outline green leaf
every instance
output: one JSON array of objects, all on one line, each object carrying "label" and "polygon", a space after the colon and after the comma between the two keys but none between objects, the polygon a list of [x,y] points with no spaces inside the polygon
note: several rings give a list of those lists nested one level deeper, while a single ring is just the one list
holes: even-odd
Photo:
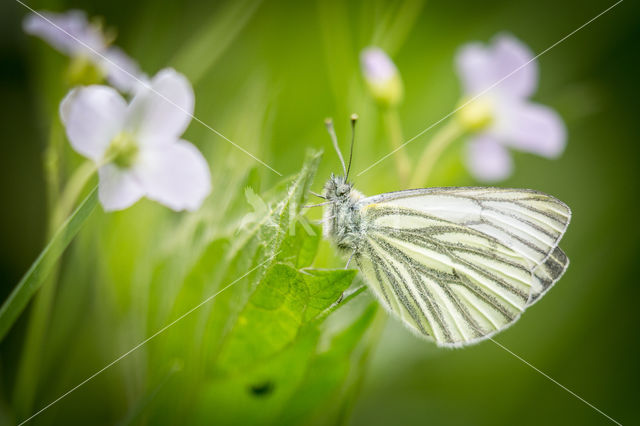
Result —
[{"label": "green leaf", "polygon": [[[250,169],[236,188],[234,197],[225,210],[223,216],[216,220],[225,222],[231,230],[231,227],[235,233],[239,233],[238,229],[244,229],[247,224],[255,218],[255,213],[260,212],[264,214],[268,214],[268,209],[265,209],[264,202],[257,194],[260,192],[261,184],[260,175],[257,166]],[[231,187],[225,187],[224,190],[235,192]],[[249,205],[253,211],[247,212]],[[224,197],[221,193],[218,197]]]},{"label": "green leaf", "polygon": [[375,315],[378,306],[373,302],[357,315],[355,320],[324,342],[323,333],[316,323],[309,323],[301,328],[297,339],[278,353],[244,368],[216,376],[199,389],[199,395],[193,411],[196,415],[193,423],[198,424],[216,423],[230,425],[250,424],[263,425],[311,424],[310,420],[322,419],[321,424],[331,424],[342,415],[341,398],[351,389],[351,385],[359,377],[350,377],[361,356],[357,349],[362,346],[362,338]]},{"label": "green leaf", "polygon": [[245,370],[238,371],[233,375],[224,375],[209,381],[198,389],[195,406],[192,410],[195,418],[190,424],[258,425],[274,424],[273,420],[287,404],[303,379],[320,337],[318,328],[310,327],[304,331],[294,345],[290,345],[276,356]]},{"label": "green leaf", "polygon": [[297,268],[303,268],[311,265],[317,253],[321,233],[320,229],[316,226],[309,224],[303,216],[299,216],[298,221],[288,237],[284,239],[280,247],[280,253],[278,256],[278,260],[290,263]]},{"label": "green leaf", "polygon": [[[171,362],[172,357],[184,359],[185,369],[180,378],[180,388],[189,394],[179,405],[171,395],[160,396],[154,409],[157,415],[152,422],[176,423],[184,421],[185,416],[195,414],[202,421],[215,419],[224,424],[251,424],[280,415],[282,409],[306,374],[307,366],[318,350],[325,312],[349,286],[356,273],[352,270],[316,270],[304,268],[312,263],[317,251],[320,234],[318,229],[302,222],[300,212],[320,160],[320,153],[311,152],[298,175],[287,179],[260,196],[267,208],[265,214],[250,218],[239,231],[233,231],[229,236],[213,240],[184,276],[178,297],[168,296],[168,300],[181,300],[168,317],[173,319],[261,263],[265,265],[226,290],[158,342],[150,364],[158,368]],[[240,189],[237,196],[245,198],[245,212],[255,212]],[[253,190],[248,198],[263,210]],[[264,409],[271,414],[260,417]],[[191,342],[186,349],[183,342]]]},{"label": "green leaf", "polygon": [[81,203],[69,218],[64,222],[9,296],[0,309],[0,340],[2,340],[35,293],[41,286],[61,255],[76,235],[97,204],[97,188],[94,188]]},{"label": "green leaf", "polygon": [[311,360],[304,378],[282,412],[275,424],[281,425],[296,424],[339,424],[338,419],[342,414],[340,410],[346,392],[350,390],[351,384],[359,379],[354,371],[353,366],[359,363],[362,354],[353,355],[362,344],[362,338],[372,322],[379,305],[375,302],[369,304],[361,314],[346,328],[332,338],[326,350],[316,354]]},{"label": "green leaf", "polygon": [[280,351],[295,340],[305,324],[337,300],[344,290],[348,288],[355,276],[355,270],[318,271],[312,270],[299,271],[284,264],[275,264],[267,272],[239,316],[236,325],[229,335],[218,360],[218,368],[223,369],[243,369]]}]

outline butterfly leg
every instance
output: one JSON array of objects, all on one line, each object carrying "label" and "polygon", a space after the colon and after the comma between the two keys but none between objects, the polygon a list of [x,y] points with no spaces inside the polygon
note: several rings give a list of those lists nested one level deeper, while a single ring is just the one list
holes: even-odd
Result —
[{"label": "butterfly leg", "polygon": [[356,296],[362,292],[366,289],[366,285],[361,285],[361,286],[357,288],[350,291],[344,291],[338,299],[333,305],[337,305],[344,301],[344,300],[348,300]]},{"label": "butterfly leg", "polygon": [[322,203],[310,205],[305,205],[301,208],[310,208],[322,206],[332,203],[328,201]]},{"label": "butterfly leg", "polygon": [[[348,269],[351,262],[356,252],[355,249],[350,256],[344,268],[344,269]],[[338,299],[335,303],[335,304],[339,304],[344,298],[345,296],[345,292],[342,292],[342,293]]]},{"label": "butterfly leg", "polygon": [[326,222],[335,218],[336,216],[334,215],[318,221],[316,221],[312,222],[316,225],[321,225]]},{"label": "butterfly leg", "polygon": [[348,269],[351,261],[352,261],[353,258],[356,252],[355,249],[350,256],[344,268],[344,269]]}]

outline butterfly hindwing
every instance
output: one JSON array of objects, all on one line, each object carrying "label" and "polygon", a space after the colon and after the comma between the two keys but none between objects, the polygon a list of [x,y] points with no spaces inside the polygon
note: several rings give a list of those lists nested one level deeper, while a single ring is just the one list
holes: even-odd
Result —
[{"label": "butterfly hindwing", "polygon": [[569,263],[569,259],[559,247],[556,247],[549,256],[546,261],[535,268],[532,274],[533,275],[532,288],[528,304],[527,306],[530,306],[538,301],[555,283],[564,273]]}]

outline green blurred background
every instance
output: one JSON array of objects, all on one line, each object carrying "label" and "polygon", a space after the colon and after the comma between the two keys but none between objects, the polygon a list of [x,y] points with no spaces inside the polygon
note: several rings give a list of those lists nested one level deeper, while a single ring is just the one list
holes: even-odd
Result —
[{"label": "green blurred background", "polygon": [[[317,191],[328,174],[339,169],[325,133],[322,119],[333,115],[344,146],[348,138],[348,113],[359,112],[361,119],[354,155],[354,169],[359,172],[389,151],[379,112],[363,87],[358,66],[358,51],[374,42],[389,51],[401,72],[407,94],[399,111],[406,140],[454,109],[461,92],[452,62],[458,46],[472,40],[488,41],[497,32],[509,31],[539,53],[614,3],[603,1],[487,1],[483,2],[283,1],[101,1],[90,1],[29,1],[30,7],[59,11],[77,7],[99,16],[118,31],[117,42],[151,74],[171,64],[195,82],[196,116],[287,175],[298,171],[308,147],[325,148],[326,153],[314,186]],[[572,263],[560,283],[515,325],[495,339],[624,425],[638,422],[640,333],[636,330],[640,283],[636,271],[640,233],[638,223],[640,160],[637,134],[640,99],[638,76],[640,72],[640,4],[627,0],[541,57],[540,89],[533,99],[559,110],[570,131],[565,155],[555,161],[517,153],[515,174],[500,185],[534,188],[557,196],[573,208],[574,218],[562,244]],[[443,350],[415,338],[394,320],[389,320],[373,355],[350,420],[350,425],[423,424],[607,424],[609,420],[489,341],[461,350]],[[5,298],[46,242],[46,197],[42,166],[44,149],[58,103],[66,91],[61,79],[68,60],[43,43],[22,33],[21,24],[26,9],[13,0],[4,0],[0,6],[0,200],[0,299]],[[200,147],[215,170],[249,169],[251,160],[194,122],[185,137]],[[26,323],[23,317],[1,346],[2,396],[9,401]],[[391,158],[356,179],[357,188],[368,194],[399,189]],[[431,184],[462,185],[474,183],[461,166],[460,145],[446,153]],[[95,304],[82,305],[88,295],[77,294],[80,314],[74,318],[102,330],[109,319],[91,313]],[[70,407],[103,403],[84,397],[82,388],[67,398]],[[315,266],[337,266],[327,243]],[[408,146],[409,155],[417,156],[428,141],[431,131]],[[99,395],[101,383],[113,394],[118,388],[106,379],[94,383],[90,395]],[[135,234],[112,243],[124,247],[143,244]],[[266,187],[279,179],[266,169],[259,169]],[[117,346],[105,333],[102,345]],[[224,185],[225,176],[216,176],[213,184]],[[119,342],[115,355],[131,346]],[[38,402],[39,407],[57,393],[53,392]],[[80,161],[69,151],[69,165]],[[89,374],[70,375],[78,382]]]}]

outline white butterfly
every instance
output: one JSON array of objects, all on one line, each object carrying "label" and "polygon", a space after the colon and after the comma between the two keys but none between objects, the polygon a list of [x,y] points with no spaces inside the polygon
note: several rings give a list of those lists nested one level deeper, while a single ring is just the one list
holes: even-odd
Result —
[{"label": "white butterfly", "polygon": [[323,223],[324,236],[335,242],[338,248],[351,254],[371,290],[387,310],[401,319],[405,325],[421,336],[431,338],[440,346],[457,347],[481,341],[513,324],[525,309],[537,301],[563,274],[570,262],[558,245],[570,221],[571,212],[568,206],[554,197],[533,190],[473,187],[450,187],[407,190],[365,197],[347,181],[351,161],[346,169],[332,126],[329,120],[327,126],[343,166],[344,176],[331,176],[324,188],[323,196],[326,200]]}]

